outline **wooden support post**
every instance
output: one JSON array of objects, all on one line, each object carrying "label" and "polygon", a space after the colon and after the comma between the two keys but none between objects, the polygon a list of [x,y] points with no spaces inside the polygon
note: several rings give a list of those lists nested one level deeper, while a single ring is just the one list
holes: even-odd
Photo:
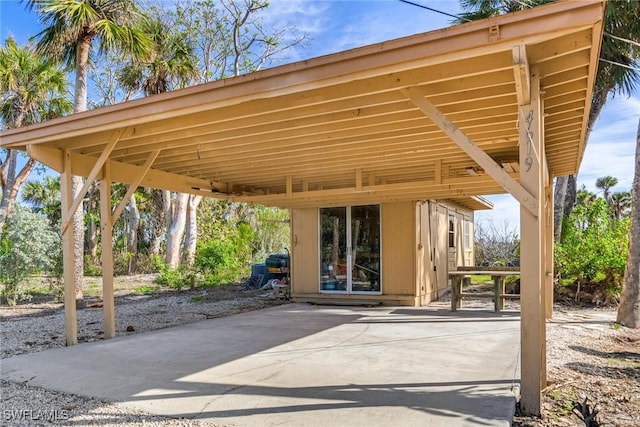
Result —
[{"label": "wooden support post", "polygon": [[526,46],[524,45],[518,45],[513,47],[512,51],[514,75],[515,79],[517,100],[519,105],[525,105],[530,103],[530,70],[526,50]]},{"label": "wooden support post", "polygon": [[435,184],[442,184],[442,161],[441,159],[437,159],[434,163],[434,180]]},{"label": "wooden support post", "polygon": [[110,166],[108,160],[103,167],[103,176],[100,182],[100,213],[101,217],[100,222],[101,229],[102,267],[103,304],[104,339],[114,338],[116,334],[115,327],[114,285],[113,280],[113,260],[112,227],[111,202],[111,189]]},{"label": "wooden support post", "polygon": [[546,203],[545,228],[545,301],[545,319],[551,319],[553,315],[554,289],[554,221],[553,217],[554,211],[553,185],[551,181],[545,188]]},{"label": "wooden support post", "polygon": [[363,180],[362,169],[360,168],[356,168],[355,171],[355,188],[357,192],[362,191],[363,184]]},{"label": "wooden support post", "polygon": [[520,206],[521,255],[521,409],[524,414],[538,416],[541,412],[541,391],[546,385],[546,330],[543,301],[543,288],[545,267],[544,260],[545,247],[544,242],[545,202],[544,204],[543,171],[540,153],[544,150],[543,133],[541,117],[542,111],[541,107],[539,74],[536,68],[531,69],[531,103],[519,106],[520,154],[520,183],[528,193],[532,195],[537,203],[533,204],[535,212],[530,211],[532,206]]},{"label": "wooden support post", "polygon": [[492,278],[494,282],[494,311],[499,312],[504,309],[504,297],[502,296],[505,292],[505,276],[493,276]]},{"label": "wooden support post", "polygon": [[[62,232],[63,252],[64,296],[65,320],[65,331],[66,345],[68,346],[77,344],[76,294],[74,276],[75,257],[74,248],[73,227],[68,227]],[[63,151],[63,166],[61,176],[61,199],[62,221],[70,222],[73,215],[71,210],[73,202],[71,163],[71,157],[69,151]]]},{"label": "wooden support post", "polygon": [[461,297],[462,285],[463,277],[457,275],[451,278],[452,285],[451,286],[452,293],[451,300],[451,311],[454,312],[461,307]]}]

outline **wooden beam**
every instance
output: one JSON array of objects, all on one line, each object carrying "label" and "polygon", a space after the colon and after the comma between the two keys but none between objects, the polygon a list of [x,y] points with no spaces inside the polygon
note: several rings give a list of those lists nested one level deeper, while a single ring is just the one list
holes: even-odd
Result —
[{"label": "wooden beam", "polygon": [[442,161],[441,159],[437,159],[434,163],[434,179],[436,184],[441,184],[442,182]]},{"label": "wooden beam", "polygon": [[550,320],[553,316],[554,288],[554,223],[553,219],[554,211],[553,182],[551,181],[545,188],[545,226],[545,253],[544,262],[545,266],[544,287],[544,294],[545,318]]},{"label": "wooden beam", "polygon": [[135,179],[129,186],[127,192],[116,208],[111,217],[111,222],[115,223],[119,218],[130,198],[133,195],[147,173],[160,152],[160,150],[154,150],[149,156],[145,163],[139,171],[139,175]]},{"label": "wooden beam", "polygon": [[443,179],[442,184],[437,184],[432,180],[382,184],[372,185],[363,185],[362,190],[357,191],[355,186],[329,189],[324,190],[320,188],[306,192],[294,192],[291,197],[286,193],[276,193],[252,196],[246,196],[242,195],[229,197],[228,200],[270,205],[279,205],[283,203],[293,206],[297,203],[304,204],[309,201],[321,204],[336,201],[353,200],[366,201],[374,203],[377,197],[394,197],[400,200],[414,200],[431,198],[468,197],[481,193],[488,189],[493,193],[497,192],[500,188],[491,177],[485,176],[472,177],[467,176],[463,177]]},{"label": "wooden beam", "polygon": [[[150,169],[144,176],[139,185],[173,191],[201,195],[209,197],[226,197],[227,184],[198,178],[170,173],[154,169]],[[29,150],[30,156],[57,171],[62,171],[62,150],[41,146],[31,146]],[[142,167],[111,160],[110,162],[112,181],[127,184],[134,183],[139,176]],[[93,157],[71,152],[71,166],[73,175],[87,176],[90,172],[91,165],[97,160]]]},{"label": "wooden beam", "polygon": [[[64,296],[65,328],[65,344],[69,346],[77,344],[77,328],[76,305],[75,276],[74,274],[75,258],[73,232],[73,227],[68,227],[62,232],[63,254]],[[62,221],[70,221],[73,216],[71,209],[73,201],[71,156],[68,151],[64,151],[61,158],[62,162],[61,185],[61,199]]]},{"label": "wooden beam", "polygon": [[[545,203],[536,203],[535,212],[521,204],[520,214],[521,252],[521,408],[524,413],[530,415],[540,415],[542,402],[541,390],[546,386],[546,330],[543,299],[544,295],[545,257]],[[534,154],[544,152],[544,131],[541,118],[543,113],[540,95],[540,80],[537,68],[532,66],[531,103],[519,107],[520,115],[527,119],[519,121],[520,137],[520,183],[537,200],[544,199],[543,176],[541,157]]]},{"label": "wooden beam", "polygon": [[531,213],[536,216],[539,204],[537,198],[519,184],[519,183],[503,170],[501,166],[497,163],[460,130],[457,126],[445,117],[435,106],[422,95],[418,89],[412,87],[401,90],[425,114],[439,127],[465,152],[475,161],[508,192],[512,195]]},{"label": "wooden beam", "polygon": [[526,45],[522,44],[514,46],[512,50],[513,60],[513,67],[518,105],[522,105],[529,104],[531,96],[529,63],[527,56]]},{"label": "wooden beam", "polygon": [[356,168],[355,171],[355,187],[356,191],[362,191],[363,185],[363,180],[362,169],[360,168]]},{"label": "wooden beam", "polygon": [[107,161],[103,167],[103,174],[100,184],[100,210],[101,244],[103,299],[103,319],[104,335],[105,339],[114,338],[116,334],[115,325],[115,318],[113,258],[113,252],[112,233],[113,227],[111,211],[111,194],[110,165]]},{"label": "wooden beam", "polygon": [[286,193],[288,198],[292,198],[293,196],[293,186],[292,177],[293,176],[289,175],[287,176],[286,177]]},{"label": "wooden beam", "polygon": [[71,207],[71,218],[68,218],[62,222],[62,233],[66,230],[70,223],[75,212],[83,201],[84,197],[98,175],[109,156],[111,152],[114,148],[125,128],[123,128],[116,131],[107,145],[102,152],[100,156],[95,163],[92,169],[88,175],[82,188],[76,197]]}]

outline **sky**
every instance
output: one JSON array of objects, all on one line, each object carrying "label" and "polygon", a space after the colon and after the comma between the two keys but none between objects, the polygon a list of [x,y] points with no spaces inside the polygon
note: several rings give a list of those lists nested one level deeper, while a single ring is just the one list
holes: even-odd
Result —
[{"label": "sky", "polygon": [[[284,63],[328,54],[391,39],[450,26],[452,18],[444,15],[395,0],[271,0],[264,17],[266,24],[279,25],[290,23],[309,35],[310,39],[304,49],[287,52],[280,62]],[[636,132],[640,115],[640,90],[631,97],[619,95],[610,99],[604,108],[591,134],[578,176],[578,185],[596,193],[595,181],[599,177],[610,175],[616,177],[619,183],[612,191],[629,191],[632,185]],[[0,34],[3,43],[8,36],[12,36],[20,43],[28,42],[29,37],[38,33],[40,26],[35,15],[25,11],[24,5],[16,0],[0,0]],[[481,222],[492,221],[496,225],[519,230],[519,205],[510,195],[486,197],[494,204],[494,210],[477,212],[475,220]],[[453,15],[460,12],[457,0],[411,0],[425,6]]]}]

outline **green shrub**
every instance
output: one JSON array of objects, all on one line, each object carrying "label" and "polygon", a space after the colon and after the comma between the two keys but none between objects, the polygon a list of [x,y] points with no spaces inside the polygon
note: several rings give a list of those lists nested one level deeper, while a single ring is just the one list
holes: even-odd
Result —
[{"label": "green shrub", "polygon": [[102,273],[101,265],[97,264],[94,264],[93,261],[89,255],[85,255],[84,260],[84,274],[85,276],[94,277],[99,277],[103,274]]},{"label": "green shrub", "polygon": [[62,302],[64,299],[64,276],[63,259],[62,246],[59,244],[54,246],[50,255],[51,263],[49,268],[46,272],[45,281],[48,287],[50,294],[52,294],[58,302]]},{"label": "green shrub", "polygon": [[602,199],[598,199],[587,205],[580,205],[575,208],[569,219],[564,222],[562,239],[555,247],[555,258],[556,270],[564,277],[570,277],[579,283],[604,282],[608,284],[608,292],[618,293],[621,287],[625,269],[628,250],[628,239],[630,222],[629,218],[614,219],[606,202]]},{"label": "green shrub", "polygon": [[232,282],[242,275],[242,270],[241,265],[236,255],[237,252],[232,240],[213,240],[200,245],[196,251],[195,262],[196,269],[205,275],[205,285],[209,286]]},{"label": "green shrub", "polygon": [[43,216],[31,212],[17,205],[13,213],[7,220],[4,233],[0,242],[0,281],[3,286],[2,295],[9,305],[14,305],[19,301],[29,297],[24,288],[26,280],[30,275],[46,272],[54,266],[55,257],[61,246],[59,235],[50,229],[47,219]]},{"label": "green shrub", "polygon": [[195,264],[197,271],[203,274],[205,278],[204,284],[208,286],[215,286],[238,281],[241,277],[246,275],[251,266],[253,255],[253,245],[256,235],[254,230],[246,223],[239,223],[236,228],[235,232],[228,235],[222,239],[214,239],[204,243],[200,243],[196,251]]},{"label": "green shrub", "polygon": [[155,281],[157,283],[161,285],[168,286],[180,290],[184,287],[189,285],[191,278],[192,273],[184,266],[181,266],[176,269],[174,269],[167,265],[163,265],[160,270],[159,274]]}]

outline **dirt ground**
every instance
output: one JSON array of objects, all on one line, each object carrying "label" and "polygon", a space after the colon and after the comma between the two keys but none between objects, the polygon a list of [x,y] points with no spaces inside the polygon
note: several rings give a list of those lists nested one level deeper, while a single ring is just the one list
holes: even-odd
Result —
[{"label": "dirt ground", "polygon": [[[556,305],[553,319],[547,323],[547,352],[548,386],[543,392],[543,418],[514,417],[514,426],[536,427],[585,426],[640,426],[640,330],[632,330],[615,324],[615,307],[597,308],[588,306]],[[151,328],[172,326],[176,322],[183,323],[265,307],[284,302],[270,298],[261,291],[246,291],[240,286],[235,286],[179,291],[156,287],[150,275],[116,280],[116,306],[132,312],[131,317],[125,321],[136,325],[135,332],[129,332],[125,323],[121,334],[138,333]],[[3,324],[3,347],[16,347],[11,349],[3,348],[3,357],[55,347],[62,345],[51,340],[45,326],[31,327],[29,323],[38,320],[47,321],[48,316],[61,317],[62,305],[45,296],[41,296],[28,303],[14,307],[0,306],[0,318]],[[591,411],[596,408],[598,424],[585,424],[576,413],[585,400]],[[95,311],[99,318],[101,310],[99,298],[90,294],[86,299],[87,307],[80,311],[87,312]],[[13,346],[7,334],[20,334]],[[172,323],[163,322],[163,316],[172,317]],[[92,340],[101,339],[100,333],[96,331]],[[99,323],[88,318],[87,326]],[[147,327],[141,324],[141,318],[151,325]],[[39,340],[44,342],[41,346],[31,345]],[[31,337],[32,333],[43,337]]]},{"label": "dirt ground", "polygon": [[[568,426],[640,426],[640,331],[622,327],[614,323],[616,315],[616,308],[571,307],[561,306],[556,309],[553,319],[547,323],[547,374],[548,386],[543,392],[543,415],[541,419],[518,417],[514,419],[514,426],[545,427]],[[579,403],[584,406],[585,400],[590,412],[597,411],[595,419],[598,423],[587,424],[576,414],[580,412]]]}]

